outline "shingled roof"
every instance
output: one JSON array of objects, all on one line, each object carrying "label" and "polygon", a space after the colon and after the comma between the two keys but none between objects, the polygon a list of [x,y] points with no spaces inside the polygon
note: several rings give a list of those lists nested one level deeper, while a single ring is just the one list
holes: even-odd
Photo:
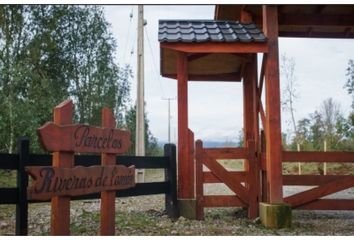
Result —
[{"label": "shingled roof", "polygon": [[203,20],[159,20],[159,31],[158,38],[160,42],[245,42],[243,43],[252,42],[266,42],[266,36],[259,30],[255,24],[245,24],[238,21]]}]

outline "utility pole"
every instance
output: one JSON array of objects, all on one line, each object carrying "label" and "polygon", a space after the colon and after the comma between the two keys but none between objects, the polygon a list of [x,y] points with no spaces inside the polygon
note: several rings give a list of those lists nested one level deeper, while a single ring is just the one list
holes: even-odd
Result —
[{"label": "utility pole", "polygon": [[170,125],[171,117],[172,117],[170,113],[170,102],[171,100],[175,100],[177,98],[175,97],[173,98],[162,98],[162,100],[167,100],[168,102],[168,143],[171,143],[171,132]]},{"label": "utility pole", "polygon": [[[143,5],[138,5],[138,22],[137,35],[138,39],[137,40],[138,44],[137,49],[137,89],[136,112],[136,152],[135,150],[137,156],[145,156],[145,132],[144,109],[144,34],[143,30],[144,26]],[[137,174],[137,182],[144,182],[144,171],[138,169]]]}]

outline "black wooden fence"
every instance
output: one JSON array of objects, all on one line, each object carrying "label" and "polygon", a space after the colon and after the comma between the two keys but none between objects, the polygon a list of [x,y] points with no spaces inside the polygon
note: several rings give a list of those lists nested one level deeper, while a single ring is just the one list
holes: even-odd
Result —
[{"label": "black wooden fence", "polygon": [[[0,188],[0,204],[16,204],[16,235],[27,235],[28,231],[28,203],[35,203],[40,201],[27,200],[28,175],[25,171],[26,166],[52,166],[52,155],[34,154],[29,154],[29,140],[26,138],[20,138],[18,141],[18,154],[4,154],[0,153],[0,169],[17,170],[17,187],[13,188]],[[134,165],[138,169],[165,169],[165,181],[161,182],[137,183],[134,188],[115,191],[117,197],[124,197],[144,195],[165,194],[165,207],[168,216],[172,218],[177,217],[177,201],[176,178],[176,147],[172,144],[166,144],[164,147],[164,156],[152,157],[124,156],[117,156],[116,160],[118,164],[129,166]],[[89,166],[101,164],[101,159],[99,155],[75,155],[75,166]],[[100,198],[100,193],[88,194],[90,195],[77,196],[70,198],[74,200],[95,199]]]}]

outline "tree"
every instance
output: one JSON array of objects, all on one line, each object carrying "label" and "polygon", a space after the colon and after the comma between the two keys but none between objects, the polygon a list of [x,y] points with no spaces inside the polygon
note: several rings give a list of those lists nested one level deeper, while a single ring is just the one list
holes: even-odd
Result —
[{"label": "tree", "polygon": [[295,61],[293,58],[289,58],[286,54],[282,54],[281,58],[280,71],[282,77],[283,75],[285,82],[284,80],[285,85],[282,92],[282,109],[285,111],[289,111],[290,113],[290,122],[292,126],[293,130],[293,134],[289,135],[296,135],[294,136],[295,142],[299,145],[301,142],[301,138],[300,140],[299,135],[296,123],[295,116],[294,111],[295,113],[294,102],[298,95],[296,91],[297,82],[296,84],[295,65]]},{"label": "tree", "polygon": [[346,76],[348,77],[347,80],[346,85],[345,83],[345,88],[347,88],[348,94],[352,94],[352,107],[354,112],[354,60],[350,59],[348,62],[347,72]]},{"label": "tree", "polygon": [[123,114],[125,107],[129,101],[130,82],[131,72],[129,66],[122,68],[115,63],[114,55],[116,50],[116,43],[110,31],[109,25],[104,16],[102,8],[97,6],[29,5],[0,5],[0,12],[0,151],[13,152],[16,146],[16,137],[21,136],[27,136],[31,138],[32,150],[37,151],[41,149],[37,140],[36,129],[46,122],[52,119],[52,108],[62,101],[69,97],[73,98],[76,106],[75,115],[77,121],[100,126],[101,107],[105,106],[113,109],[119,122],[123,122]]},{"label": "tree", "polygon": [[[157,139],[154,137],[149,128],[149,120],[147,119],[147,115],[148,114],[144,113],[145,125],[145,155],[148,156],[155,156],[160,154],[161,150],[158,146]],[[130,155],[135,155],[136,131],[136,105],[134,105],[127,110],[125,115],[126,123],[126,127],[131,133],[132,146],[127,154]]]}]

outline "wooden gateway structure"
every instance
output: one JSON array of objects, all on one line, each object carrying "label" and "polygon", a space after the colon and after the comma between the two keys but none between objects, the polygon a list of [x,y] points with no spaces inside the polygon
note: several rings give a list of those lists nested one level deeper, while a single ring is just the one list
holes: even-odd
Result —
[{"label": "wooden gateway structure", "polygon": [[[180,214],[192,218],[202,219],[204,207],[226,207],[239,206],[248,208],[248,218],[254,218],[260,215],[262,223],[269,227],[282,227],[289,226],[291,222],[291,208],[334,210],[354,210],[354,200],[320,199],[325,196],[354,186],[354,176],[319,176],[311,175],[295,176],[282,174],[282,162],[354,162],[354,153],[334,152],[283,152],[282,147],[281,134],[279,60],[278,37],[287,37],[354,38],[354,6],[320,5],[271,5],[217,5],[215,9],[215,20],[159,20],[159,37],[161,53],[161,76],[177,79],[178,93],[178,194]],[[204,148],[201,140],[194,142],[193,132],[188,128],[188,81],[212,81],[243,82],[244,133],[245,145],[241,148],[220,148],[216,149]],[[208,196],[204,194],[203,184],[222,182],[233,191],[235,195],[219,196]],[[218,163],[216,159],[245,159],[246,164],[243,172],[229,172]],[[318,187],[287,197],[283,197],[283,185],[312,185]],[[258,56],[262,57],[261,66],[256,65]],[[265,96],[265,106],[261,100],[262,92]],[[203,165],[211,171],[203,172]]]}]

